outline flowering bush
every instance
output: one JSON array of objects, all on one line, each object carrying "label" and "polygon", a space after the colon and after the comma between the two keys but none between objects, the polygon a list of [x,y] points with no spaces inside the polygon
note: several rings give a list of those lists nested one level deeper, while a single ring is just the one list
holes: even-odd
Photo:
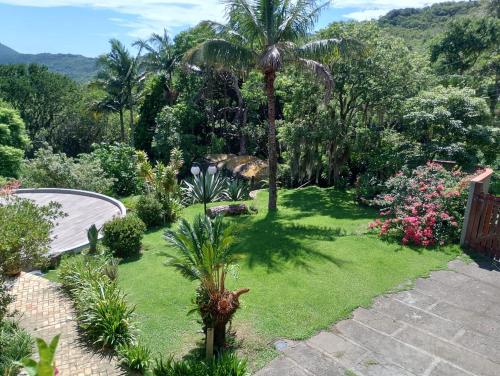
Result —
[{"label": "flowering bush", "polygon": [[380,212],[381,218],[370,224],[370,228],[378,229],[381,237],[398,239],[404,244],[410,244],[427,247],[435,245],[442,245],[458,240],[462,223],[467,197],[467,188],[469,177],[460,170],[448,171],[439,163],[428,162],[425,166],[421,166],[410,172],[406,171],[401,171],[386,182],[386,193],[377,196],[373,203],[382,208]]}]

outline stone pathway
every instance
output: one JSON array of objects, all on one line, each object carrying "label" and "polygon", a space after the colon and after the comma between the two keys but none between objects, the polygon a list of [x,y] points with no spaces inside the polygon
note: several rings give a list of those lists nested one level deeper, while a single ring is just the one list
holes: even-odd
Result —
[{"label": "stone pathway", "polygon": [[418,279],[412,290],[377,298],[370,309],[358,308],[352,318],[338,323],[329,330],[320,333],[308,340],[290,344],[281,355],[259,372],[256,376],[318,376],[322,375],[363,376],[467,376],[500,376],[500,272],[481,268],[476,263],[468,264],[455,260],[449,264],[450,270],[433,272],[430,278]]},{"label": "stone pathway", "polygon": [[92,375],[107,376],[124,374],[117,365],[115,360],[93,351],[82,342],[78,333],[71,301],[61,292],[57,284],[49,281],[47,279],[23,272],[19,277],[14,280],[12,293],[17,297],[11,308],[18,312],[21,326],[28,330],[35,337],[40,337],[49,342],[56,334],[61,334],[60,340],[56,355],[56,362],[60,376],[75,376]]}]

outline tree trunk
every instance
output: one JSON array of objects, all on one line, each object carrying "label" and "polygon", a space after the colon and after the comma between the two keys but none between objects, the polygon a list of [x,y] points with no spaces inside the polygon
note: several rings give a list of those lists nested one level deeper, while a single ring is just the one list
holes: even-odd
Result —
[{"label": "tree trunk", "polygon": [[276,138],[275,115],[276,117],[275,108],[275,101],[274,84],[276,76],[276,71],[265,71],[265,80],[266,92],[268,103],[268,120],[269,124],[268,145],[268,154],[269,176],[269,193],[268,210],[276,210],[277,206],[277,161]]},{"label": "tree trunk", "polygon": [[218,351],[222,349],[225,345],[226,337],[226,325],[224,324],[216,324],[214,328],[214,349]]},{"label": "tree trunk", "polygon": [[124,121],[124,117],[123,110],[121,107],[119,111],[120,119],[120,136],[121,142],[124,142],[125,140],[125,136]]},{"label": "tree trunk", "polygon": [[129,89],[129,104],[130,124],[130,142],[131,146],[135,147],[135,132],[134,119],[133,104],[132,91],[133,90]]}]

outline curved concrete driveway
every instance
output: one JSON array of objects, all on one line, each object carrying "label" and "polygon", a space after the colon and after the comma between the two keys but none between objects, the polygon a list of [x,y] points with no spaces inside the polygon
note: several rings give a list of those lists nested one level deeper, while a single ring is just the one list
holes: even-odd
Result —
[{"label": "curved concrete driveway", "polygon": [[54,238],[51,245],[49,256],[55,257],[65,252],[80,249],[88,244],[86,231],[93,223],[99,228],[106,222],[116,216],[122,216],[126,214],[126,210],[122,203],[110,197],[92,192],[66,189],[52,188],[42,188],[40,189],[20,189],[16,191],[16,195],[33,200],[38,204],[42,205],[47,204],[52,201],[62,204],[62,209],[67,215],[66,217],[59,219],[53,233]]}]

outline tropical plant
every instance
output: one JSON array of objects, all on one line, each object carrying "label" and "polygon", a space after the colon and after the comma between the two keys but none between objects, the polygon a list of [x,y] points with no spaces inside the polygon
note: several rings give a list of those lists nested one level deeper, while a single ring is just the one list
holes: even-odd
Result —
[{"label": "tropical plant", "polygon": [[177,149],[172,149],[170,156],[170,161],[168,165],[159,162],[153,167],[144,152],[137,152],[139,163],[139,175],[144,179],[147,192],[155,197],[162,205],[164,221],[171,222],[176,219],[181,209],[180,198],[180,191],[177,179],[177,175],[183,163],[181,151]]},{"label": "tropical plant", "polygon": [[125,142],[124,110],[128,108],[130,116],[130,137],[131,145],[134,146],[134,114],[133,110],[136,100],[134,90],[139,80],[138,71],[138,56],[134,58],[122,43],[116,39],[110,39],[111,52],[99,57],[98,63],[100,67],[95,84],[104,89],[107,93],[107,97],[95,105],[96,107],[107,111],[118,112],[120,117],[120,131],[121,141]]},{"label": "tropical plant", "polygon": [[227,186],[226,179],[218,173],[212,175],[208,174],[204,175],[202,171],[199,175],[192,178],[189,180],[183,180],[182,187],[183,199],[186,204],[215,202],[223,200],[226,196],[227,192]]},{"label": "tropical plant", "polygon": [[165,360],[162,358],[156,359],[153,369],[153,374],[156,376],[247,376],[247,361],[240,359],[233,353],[223,353],[222,355],[207,361],[197,360],[181,360],[177,361],[172,358]]},{"label": "tropical plant", "polygon": [[226,196],[228,200],[233,201],[239,201],[247,199],[249,196],[250,189],[248,184],[245,180],[239,179],[228,179],[227,182]]},{"label": "tropical plant", "polygon": [[32,354],[33,340],[27,331],[21,328],[16,321],[10,320],[2,320],[0,317],[0,375],[5,376],[12,376],[17,375],[21,367],[20,363],[22,359],[26,358]]},{"label": "tropical plant", "polygon": [[102,243],[117,257],[126,257],[135,256],[140,253],[142,238],[146,229],[145,224],[135,215],[129,214],[124,217],[117,217],[104,224],[103,229],[103,236]]},{"label": "tropical plant", "polygon": [[7,274],[17,274],[24,268],[40,266],[45,263],[51,240],[51,233],[55,225],[55,221],[64,214],[60,209],[61,205],[54,202],[42,206],[36,205],[33,201],[12,195],[1,196],[0,207],[0,233],[2,234],[0,238],[0,268]]},{"label": "tropical plant", "polygon": [[139,343],[137,344],[132,344],[122,345],[118,346],[117,351],[119,359],[121,365],[126,366],[127,368],[140,374],[145,374],[149,370],[151,363],[151,350],[147,347]]},{"label": "tropical plant", "polygon": [[114,265],[115,260],[106,256],[97,256],[79,255],[63,258],[59,271],[59,278],[63,286],[73,299],[76,312],[76,316],[79,326],[94,344],[110,348],[116,348],[121,345],[131,344],[135,339],[134,307],[129,306],[115,279],[109,272],[109,267]]},{"label": "tropical plant", "polygon": [[173,72],[179,61],[179,57],[175,52],[174,45],[165,28],[162,35],[155,33],[146,41],[139,40],[133,44],[146,51],[146,54],[142,56],[141,63],[146,72],[154,73],[163,76],[164,92],[163,94],[166,99],[168,104],[172,104],[174,94],[170,85]]},{"label": "tropical plant", "polygon": [[51,341],[49,345],[42,338],[37,338],[36,341],[37,346],[39,355],[39,359],[37,360],[31,358],[22,360],[22,364],[24,365],[24,371],[30,376],[54,376],[58,373],[57,369],[55,365],[55,355],[56,351],[59,341],[60,335],[56,335]]},{"label": "tropical plant", "polygon": [[400,172],[386,182],[385,191],[374,200],[375,204],[382,208],[380,212],[382,219],[378,219],[369,226],[380,230],[380,236],[399,240],[404,244],[411,244],[426,247],[458,241],[467,199],[467,189],[469,177],[459,170],[448,171],[441,164],[429,162],[425,166],[421,166],[411,171],[406,170]]},{"label": "tropical plant", "polygon": [[346,41],[335,38],[310,42],[298,47],[296,43],[306,38],[313,27],[320,13],[329,4],[318,5],[317,0],[307,0],[296,2],[280,0],[258,0],[250,2],[246,0],[229,0],[225,2],[228,18],[227,26],[212,23],[219,32],[217,39],[207,40],[188,52],[185,57],[187,61],[195,63],[205,63],[216,66],[222,66],[235,70],[244,70],[255,67],[263,73],[268,104],[268,121],[269,125],[268,140],[269,180],[269,209],[276,210],[277,190],[276,179],[277,169],[276,129],[275,81],[277,72],[290,63],[312,72],[321,79],[329,91],[332,81],[330,72],[321,64],[311,59],[320,52],[328,50],[341,51],[347,47]]},{"label": "tropical plant", "polygon": [[87,238],[89,242],[89,254],[95,254],[97,253],[97,249],[99,236],[99,228],[98,230],[95,224],[93,224],[87,231]]},{"label": "tropical plant", "polygon": [[200,282],[196,294],[195,302],[205,328],[214,328],[214,344],[216,348],[221,348],[225,345],[226,325],[239,307],[239,297],[250,290],[246,288],[242,288],[235,291],[226,290],[225,284],[227,274],[234,265],[234,259],[231,252],[231,246],[234,240],[234,229],[224,224],[222,215],[212,220],[208,216],[197,215],[192,224],[182,218],[177,231],[169,230],[165,231],[165,239],[178,250],[178,255],[168,257],[167,264],[175,268],[185,277],[190,280]]}]

